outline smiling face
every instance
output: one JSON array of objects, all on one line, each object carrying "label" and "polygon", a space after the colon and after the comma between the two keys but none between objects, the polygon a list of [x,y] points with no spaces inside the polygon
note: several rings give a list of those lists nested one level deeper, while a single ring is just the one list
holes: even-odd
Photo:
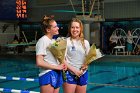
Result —
[{"label": "smiling face", "polygon": [[76,18],[72,18],[72,19],[69,24],[68,29],[68,36],[74,39],[80,39],[78,38],[83,39],[84,38],[83,33],[83,25],[81,21],[82,20],[80,20]]},{"label": "smiling face", "polygon": [[42,28],[46,36],[47,35],[51,40],[54,35],[58,35],[60,33],[58,32],[59,28],[57,25],[56,21],[53,19],[49,17],[45,16],[43,18],[42,24]]},{"label": "smiling face", "polygon": [[59,27],[57,25],[56,21],[52,21],[48,24],[51,25],[47,28],[46,29],[46,35],[51,39],[54,35],[58,35],[59,34],[58,29],[59,31]]},{"label": "smiling face", "polygon": [[68,35],[72,41],[72,39],[75,39],[80,40],[82,44],[82,45],[85,49],[84,39],[83,30],[83,25],[81,21],[82,20],[80,20],[76,18],[72,18],[72,19],[68,27]]},{"label": "smiling face", "polygon": [[79,38],[81,32],[80,25],[78,22],[72,22],[70,30],[71,30],[70,34],[71,32],[71,37],[75,39]]},{"label": "smiling face", "polygon": [[50,23],[51,26],[48,30],[52,36],[55,35],[59,34],[58,29],[59,31],[59,29],[56,22],[54,21]]}]

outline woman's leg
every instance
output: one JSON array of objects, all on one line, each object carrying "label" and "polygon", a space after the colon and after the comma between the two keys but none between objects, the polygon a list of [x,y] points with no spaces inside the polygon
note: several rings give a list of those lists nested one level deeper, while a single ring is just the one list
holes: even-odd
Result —
[{"label": "woman's leg", "polygon": [[86,93],[86,89],[87,85],[83,85],[83,86],[78,85],[77,84],[75,93]]},{"label": "woman's leg", "polygon": [[75,93],[76,85],[74,84],[64,83],[63,86],[64,93]]},{"label": "woman's leg", "polygon": [[52,93],[59,93],[59,89],[61,88],[57,88],[53,90],[55,91]]},{"label": "woman's leg", "polygon": [[53,93],[54,91],[54,87],[52,87],[49,83],[48,85],[44,85],[40,87],[40,93]]}]

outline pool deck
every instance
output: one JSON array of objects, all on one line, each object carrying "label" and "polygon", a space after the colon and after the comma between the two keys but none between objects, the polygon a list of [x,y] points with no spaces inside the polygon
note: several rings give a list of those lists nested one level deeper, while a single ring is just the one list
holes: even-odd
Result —
[{"label": "pool deck", "polygon": [[[101,58],[96,60],[96,62],[102,62],[100,61],[105,62],[140,62],[140,55],[106,55]],[[21,58],[22,57],[27,58],[25,57],[29,58],[27,57],[35,58],[35,53],[23,53],[25,54],[21,53],[23,54],[0,54],[0,58],[3,57],[16,57],[17,59],[17,57]]]},{"label": "pool deck", "polygon": [[140,62],[140,56],[138,55],[107,55],[99,59],[97,59],[97,63],[98,61],[102,61],[107,62],[105,61],[110,62]]}]

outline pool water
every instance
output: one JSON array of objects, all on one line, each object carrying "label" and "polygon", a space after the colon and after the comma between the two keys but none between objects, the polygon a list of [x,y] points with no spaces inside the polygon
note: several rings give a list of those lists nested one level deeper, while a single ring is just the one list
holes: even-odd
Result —
[{"label": "pool water", "polygon": [[[19,56],[20,57],[13,56],[9,57],[5,56],[7,57],[0,57],[0,76],[5,76],[9,78],[7,79],[11,79],[11,77],[29,78],[38,78],[38,69],[35,64],[35,59],[33,57]],[[38,91],[39,91],[39,87],[38,82],[30,82],[32,81],[28,82],[23,80],[10,80],[0,79],[0,88],[10,89],[23,90]]]},{"label": "pool water", "polygon": [[89,91],[94,91],[94,93],[104,93],[103,91],[107,91],[105,93],[140,93],[140,63],[136,62],[104,62],[106,61],[102,62],[99,61],[92,64],[91,65],[89,68],[89,81],[87,93],[92,93]]},{"label": "pool water", "polygon": [[[106,56],[98,60],[94,61],[90,65],[88,69],[89,75],[87,89],[87,93],[140,93],[140,62],[139,57],[131,57],[136,60],[125,60],[128,58],[120,57],[122,58],[118,60],[118,58],[113,56],[109,57],[106,57]],[[15,56],[13,55],[9,57],[7,56],[0,56],[0,76],[10,77],[6,79],[0,79],[0,88],[2,88],[6,90],[5,92],[2,92],[2,90],[0,90],[2,93],[7,93],[8,91],[8,89],[13,89],[25,91],[30,91],[39,92],[39,86],[38,81],[25,81],[24,79],[20,80],[11,80],[11,76],[12,77],[29,78],[38,79],[38,67],[36,67],[35,62],[35,57],[34,55],[22,56],[24,55]],[[61,87],[60,92],[60,93],[64,93],[61,91],[63,90]]]}]

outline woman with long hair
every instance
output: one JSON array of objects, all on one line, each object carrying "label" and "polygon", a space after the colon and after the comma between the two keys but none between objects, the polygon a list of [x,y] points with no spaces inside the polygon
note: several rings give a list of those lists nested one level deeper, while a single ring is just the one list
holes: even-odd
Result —
[{"label": "woman with long hair", "polygon": [[[83,26],[82,22],[78,19],[77,18],[73,18],[70,23],[68,29],[67,47],[66,52],[66,62],[65,62],[67,66],[66,77],[65,83],[63,84],[64,92],[65,93],[86,93],[86,89],[88,77],[88,72],[87,70],[83,71],[81,68],[84,62],[85,57],[88,52],[90,48],[90,45],[88,41],[84,39],[83,30]],[[87,68],[86,66],[82,68]]]}]

